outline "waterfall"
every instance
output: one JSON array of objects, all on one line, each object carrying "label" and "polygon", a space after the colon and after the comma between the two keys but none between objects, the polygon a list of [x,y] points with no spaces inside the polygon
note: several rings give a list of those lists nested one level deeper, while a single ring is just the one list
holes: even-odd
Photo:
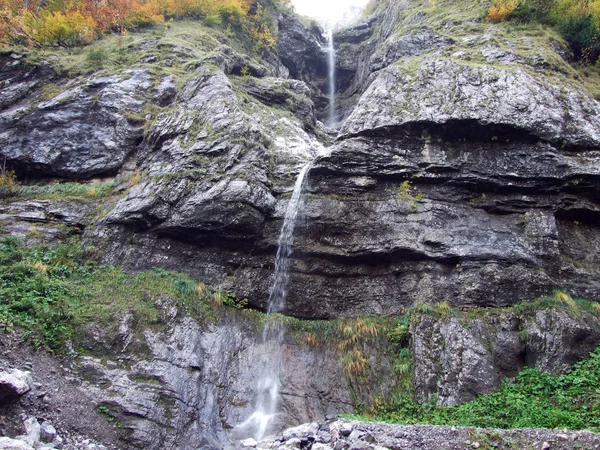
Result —
[{"label": "waterfall", "polygon": [[285,304],[286,290],[289,274],[290,257],[293,249],[294,231],[299,210],[302,204],[302,193],[310,163],[303,167],[296,180],[292,195],[288,204],[278,242],[278,248],[276,256],[274,281],[271,287],[269,295],[267,317],[263,330],[262,338],[263,348],[268,349],[262,356],[259,378],[256,389],[255,409],[249,418],[236,427],[236,435],[244,437],[252,437],[258,441],[264,437],[272,422],[279,412],[279,402],[281,382],[280,377],[282,358],[281,354],[285,332],[285,327],[282,321],[272,315],[282,311]]},{"label": "waterfall", "polygon": [[327,125],[332,128],[336,128],[337,126],[335,107],[336,107],[335,103],[335,51],[333,39],[333,32],[330,28],[327,32],[327,45],[328,67],[328,86],[329,108],[328,122]]}]

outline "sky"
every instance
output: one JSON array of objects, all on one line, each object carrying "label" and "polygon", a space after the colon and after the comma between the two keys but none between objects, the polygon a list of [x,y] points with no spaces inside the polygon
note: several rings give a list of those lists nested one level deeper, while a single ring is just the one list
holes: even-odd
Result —
[{"label": "sky", "polygon": [[340,15],[343,10],[350,6],[365,6],[368,0],[292,0],[295,10],[300,14],[319,19],[333,19],[337,16]]}]

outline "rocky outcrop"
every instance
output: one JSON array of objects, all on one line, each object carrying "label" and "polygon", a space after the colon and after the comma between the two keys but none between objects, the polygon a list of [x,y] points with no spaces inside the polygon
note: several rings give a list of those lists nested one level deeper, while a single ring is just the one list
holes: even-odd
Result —
[{"label": "rocky outcrop", "polygon": [[475,399],[478,395],[495,391],[505,377],[513,377],[525,366],[551,372],[561,372],[593,351],[600,342],[600,326],[596,317],[587,312],[574,313],[564,309],[546,309],[523,315],[505,311],[481,310],[480,318],[453,317],[439,318],[424,314],[413,325],[411,331],[411,348],[414,364],[414,385],[418,398],[424,401],[436,401],[441,405],[451,406]]},{"label": "rocky outcrop", "polygon": [[[413,123],[421,123],[431,127],[448,124],[457,138],[468,137],[468,130],[462,130],[461,122],[474,123],[483,127],[497,126],[515,130],[514,134],[522,133],[559,146],[596,148],[600,145],[599,120],[600,105],[584,91],[564,83],[558,85],[546,79],[531,75],[522,69],[512,68],[503,70],[484,65],[474,67],[448,60],[437,59],[422,59],[416,71],[401,64],[387,67],[379,72],[342,128],[341,135],[355,135],[365,133],[376,133],[378,129],[402,126]],[[510,133],[497,132],[496,139],[504,141],[513,138]]]},{"label": "rocky outcrop", "polygon": [[456,427],[428,426],[404,426],[379,423],[368,423],[344,420],[338,420],[322,423],[313,423],[286,430],[283,434],[257,443],[251,440],[243,441],[236,446],[240,449],[283,449],[304,448],[313,450],[350,449],[376,450],[384,448],[403,450],[415,449],[432,450],[441,449],[456,450],[470,448],[497,448],[501,449],[520,448],[531,448],[542,450],[554,449],[569,450],[584,447],[594,448],[600,444],[600,436],[587,431],[579,432],[554,431],[537,429],[517,430],[498,430]]},{"label": "rocky outcrop", "polygon": [[[142,118],[133,118],[140,114],[145,103],[143,96],[151,87],[150,73],[143,70],[126,70],[121,75],[92,77],[84,85],[75,85],[61,81],[54,84],[46,84],[33,95],[25,97],[14,95],[5,101],[0,116],[0,155],[9,167],[15,169],[19,176],[39,177],[46,176],[58,176],[74,178],[88,178],[95,175],[116,173],[136,148],[143,138]],[[11,90],[30,89],[41,83],[32,70],[30,75],[22,79],[10,78]]]},{"label": "rocky outcrop", "polygon": [[305,82],[311,87],[311,95],[320,110],[324,110],[328,102],[325,92],[327,92],[327,62],[324,50],[325,43],[322,29],[314,21],[307,27],[302,23],[297,15],[289,11],[282,11],[278,18],[278,45],[280,61],[288,70],[291,77]]},{"label": "rocky outcrop", "polygon": [[[276,343],[262,343],[262,333],[255,323],[232,314],[213,324],[200,324],[184,316],[171,305],[165,303],[162,320],[169,326],[161,332],[144,331],[143,336],[136,335],[132,326],[133,316],[123,317],[116,335],[107,336],[100,328],[91,328],[83,345],[95,354],[111,354],[111,360],[104,363],[95,358],[84,357],[78,362],[79,370],[85,381],[83,387],[94,396],[106,413],[130,432],[127,443],[133,448],[158,449],[177,445],[187,448],[197,446],[200,438],[214,446],[227,441],[230,430],[250,416],[255,406],[253,399],[255,389]],[[333,417],[337,412],[351,412],[355,401],[347,388],[339,358],[331,347],[313,348],[298,343],[289,335],[282,352],[283,370],[281,401],[282,426]],[[305,373],[320,373],[319,378],[305,377]],[[123,367],[122,357],[127,357],[127,368]],[[380,375],[384,387],[389,383]]]},{"label": "rocky outcrop", "polygon": [[[134,310],[107,326],[89,325],[84,335],[78,339],[77,352],[62,361],[63,367],[47,355],[34,353],[25,343],[10,346],[14,350],[0,349],[0,365],[11,366],[27,363],[30,368],[32,391],[10,405],[0,405],[0,411],[4,417],[19,418],[19,413],[51,419],[68,445],[79,437],[73,431],[84,433],[111,447],[152,449],[209,447],[220,448],[229,440],[232,428],[249,418],[255,407],[254,398],[255,389],[276,343],[264,343],[262,336],[262,321],[269,320],[257,314],[219,309],[206,313],[204,320],[195,320],[167,298],[158,305],[160,313],[152,328],[138,329]],[[307,421],[329,419],[341,412],[352,412],[355,404],[369,402],[368,392],[349,389],[342,361],[334,340],[314,336],[310,343],[305,342],[303,332],[290,329],[283,344],[282,353],[281,414],[276,430]],[[363,373],[379,385],[377,392],[386,392],[394,381],[389,362],[382,360]],[[33,445],[39,441],[50,442],[39,423],[33,419],[30,425],[35,428],[32,438],[16,437]],[[4,427],[9,427],[8,435],[21,434],[21,422],[14,424],[0,423]],[[373,357],[379,352],[373,348]],[[9,433],[15,427],[18,433]]]}]

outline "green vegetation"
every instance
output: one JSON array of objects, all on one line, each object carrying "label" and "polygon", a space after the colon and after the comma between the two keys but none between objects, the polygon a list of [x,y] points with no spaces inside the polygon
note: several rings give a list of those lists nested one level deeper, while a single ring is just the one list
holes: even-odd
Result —
[{"label": "green vegetation", "polygon": [[413,185],[410,180],[405,180],[399,186],[396,198],[401,200],[410,204],[413,210],[415,210],[418,208],[418,204],[423,198],[423,193],[415,193],[415,189]]},{"label": "green vegetation", "polygon": [[506,379],[497,392],[479,396],[476,400],[453,407],[439,407],[433,404],[419,404],[408,396],[401,396],[386,404],[374,404],[367,418],[406,424],[424,423],[428,424],[445,425],[472,426],[486,428],[559,428],[600,430],[600,392],[597,381],[600,377],[600,346],[586,359],[578,363],[564,374],[553,375],[531,368],[525,368],[513,379]]},{"label": "green vegetation", "polygon": [[119,267],[97,265],[88,259],[93,249],[82,250],[77,236],[60,245],[26,248],[21,240],[14,238],[0,239],[0,329],[7,331],[15,329],[24,330],[24,339],[31,339],[36,346],[44,345],[59,352],[67,340],[77,341],[83,334],[86,324],[95,323],[106,327],[111,326],[128,312],[134,314],[135,330],[162,324],[161,313],[155,301],[166,297],[174,299],[179,307],[199,320],[207,318],[215,308],[215,297],[223,298],[220,303],[238,308],[244,306],[244,300],[239,300],[232,294],[215,293],[185,275],[158,269],[132,275],[124,273]]},{"label": "green vegetation", "polygon": [[66,183],[54,183],[43,185],[15,185],[11,191],[10,196],[20,199],[94,199],[107,197],[114,194],[117,183],[112,182],[88,184],[68,182]]},{"label": "green vegetation", "polygon": [[[505,428],[538,427],[549,428],[589,429],[600,432],[600,390],[597,383],[600,376],[600,346],[588,358],[580,362],[563,374],[553,375],[534,368],[525,368],[513,379],[506,379],[497,392],[479,396],[476,400],[453,407],[436,406],[435,402],[420,404],[416,398],[413,388],[412,360],[408,346],[410,323],[417,324],[424,314],[439,319],[454,317],[466,323],[475,318],[481,318],[502,310],[477,310],[462,311],[451,308],[446,302],[435,305],[417,305],[409,309],[387,333],[388,344],[398,382],[388,398],[376,397],[360,419],[377,420],[406,424],[422,423],[426,424]],[[524,318],[546,309],[561,309],[573,317],[580,317],[585,313],[590,313],[600,319],[600,304],[582,299],[575,299],[561,291],[555,291],[553,296],[540,298],[532,302],[523,302],[511,308],[505,308]]]},{"label": "green vegetation", "polygon": [[590,63],[594,63],[600,55],[600,0],[494,0],[489,10],[486,19],[491,22],[512,21],[524,23],[537,22],[550,25],[556,27],[571,47],[577,59]]}]

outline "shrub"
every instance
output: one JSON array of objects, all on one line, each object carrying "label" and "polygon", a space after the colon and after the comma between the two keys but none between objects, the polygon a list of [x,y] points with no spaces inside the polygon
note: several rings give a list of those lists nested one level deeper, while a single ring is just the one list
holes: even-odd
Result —
[{"label": "shrub", "polygon": [[96,49],[91,49],[87,52],[86,57],[86,62],[87,66],[94,70],[98,70],[103,68],[105,62],[108,56],[106,51],[102,48],[98,48]]},{"label": "shrub", "polygon": [[592,16],[590,14],[579,17],[569,17],[560,23],[560,28],[564,38],[569,42],[576,58],[581,59],[587,62],[595,62],[600,54],[600,31],[596,25]]},{"label": "shrub", "polygon": [[43,13],[39,19],[29,14],[29,23],[33,33],[38,43],[57,43],[62,46],[69,47],[90,43],[96,35],[96,23],[92,17],[84,16],[80,11],[69,11],[63,12],[58,11],[54,12]]},{"label": "shrub", "polygon": [[3,166],[0,166],[0,198],[11,195],[15,194],[18,186],[16,174],[14,171],[6,168],[6,161]]},{"label": "shrub", "polygon": [[495,0],[489,10],[486,19],[491,22],[500,22],[506,20],[508,15],[516,9],[519,5],[519,0]]},{"label": "shrub", "polygon": [[88,44],[99,34],[111,31],[123,32],[131,28],[160,23],[166,19],[188,17],[199,19],[210,25],[224,25],[230,30],[249,36],[258,48],[271,47],[275,42],[273,31],[275,27],[272,15],[266,11],[265,5],[276,10],[287,4],[287,0],[272,0],[259,2],[255,0],[110,0],[106,1],[84,0],[63,0],[55,2],[32,1],[28,2],[29,8],[23,8],[22,0],[0,0],[0,41],[10,44],[20,43],[39,47],[57,44],[64,47]]},{"label": "shrub", "polygon": [[507,16],[507,20],[514,20],[522,22],[526,22],[537,21],[541,23],[549,23],[553,8],[556,4],[556,0],[527,0],[520,3],[517,8],[510,12]]}]

